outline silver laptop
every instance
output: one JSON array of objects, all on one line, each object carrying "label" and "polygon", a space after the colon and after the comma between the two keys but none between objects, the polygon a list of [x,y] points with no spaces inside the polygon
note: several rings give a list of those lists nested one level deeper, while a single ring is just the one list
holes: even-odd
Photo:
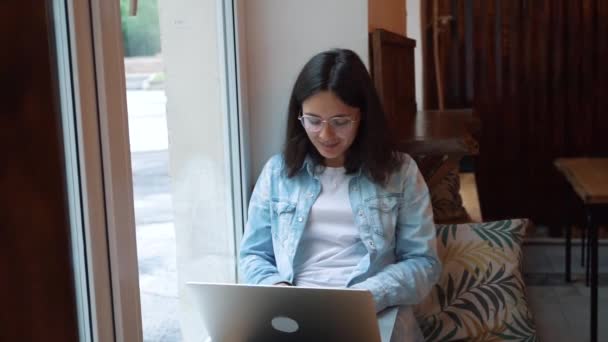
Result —
[{"label": "silver laptop", "polygon": [[369,291],[351,289],[317,288],[202,283],[191,283],[187,283],[192,291],[203,322],[212,342],[226,342],[323,341],[380,342],[380,336],[374,303]]}]

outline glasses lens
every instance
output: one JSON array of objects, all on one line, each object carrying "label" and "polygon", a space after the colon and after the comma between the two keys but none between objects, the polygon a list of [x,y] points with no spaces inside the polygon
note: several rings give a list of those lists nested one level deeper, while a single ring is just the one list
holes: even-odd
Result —
[{"label": "glasses lens", "polygon": [[318,132],[322,129],[323,125],[323,121],[319,118],[306,116],[303,116],[301,120],[305,129],[312,132]]},{"label": "glasses lens", "polygon": [[345,131],[349,129],[352,123],[351,119],[346,117],[335,117],[337,118],[332,118],[329,122],[332,128],[337,131]]}]

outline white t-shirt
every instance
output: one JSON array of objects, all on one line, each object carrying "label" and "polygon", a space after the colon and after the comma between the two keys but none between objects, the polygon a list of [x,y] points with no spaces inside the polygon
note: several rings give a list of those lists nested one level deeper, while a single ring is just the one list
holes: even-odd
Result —
[{"label": "white t-shirt", "polygon": [[294,285],[312,287],[345,287],[347,281],[359,262],[367,253],[365,246],[361,241],[354,219],[354,215],[350,204],[348,188],[352,175],[346,175],[343,167],[337,168],[325,167],[319,178],[321,185],[321,192],[311,209],[308,221],[297,249],[294,261]]}]

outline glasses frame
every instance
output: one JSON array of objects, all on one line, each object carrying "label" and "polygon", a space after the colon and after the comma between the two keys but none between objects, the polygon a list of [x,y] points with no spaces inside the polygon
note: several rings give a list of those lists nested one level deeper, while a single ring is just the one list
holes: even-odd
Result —
[{"label": "glasses frame", "polygon": [[[350,121],[350,125],[345,129],[345,133],[346,132],[352,129],[355,123],[360,121],[360,119],[354,119],[349,115],[342,115],[334,116],[328,119],[322,119],[319,117],[300,113],[298,119],[302,125],[305,130],[312,133],[319,133],[324,129],[326,125],[329,125],[335,132],[339,132],[341,130],[331,124],[331,121],[335,119],[346,119]],[[307,117],[321,119],[321,125],[318,131],[307,129],[304,120]]]}]

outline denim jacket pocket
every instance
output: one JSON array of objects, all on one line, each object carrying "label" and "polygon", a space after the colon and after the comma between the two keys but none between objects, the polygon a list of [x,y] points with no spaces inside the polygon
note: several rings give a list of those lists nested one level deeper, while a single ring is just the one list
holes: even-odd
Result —
[{"label": "denim jacket pocket", "polygon": [[366,202],[369,212],[370,223],[374,232],[381,236],[387,237],[394,233],[397,221],[397,218],[399,202],[398,198],[391,196],[381,197],[368,199]]},{"label": "denim jacket pocket", "polygon": [[273,235],[275,235],[275,238],[280,238],[283,243],[287,235],[286,233],[289,227],[291,226],[294,214],[296,210],[296,204],[291,202],[285,201],[272,201],[272,220],[273,222],[272,227]]}]

